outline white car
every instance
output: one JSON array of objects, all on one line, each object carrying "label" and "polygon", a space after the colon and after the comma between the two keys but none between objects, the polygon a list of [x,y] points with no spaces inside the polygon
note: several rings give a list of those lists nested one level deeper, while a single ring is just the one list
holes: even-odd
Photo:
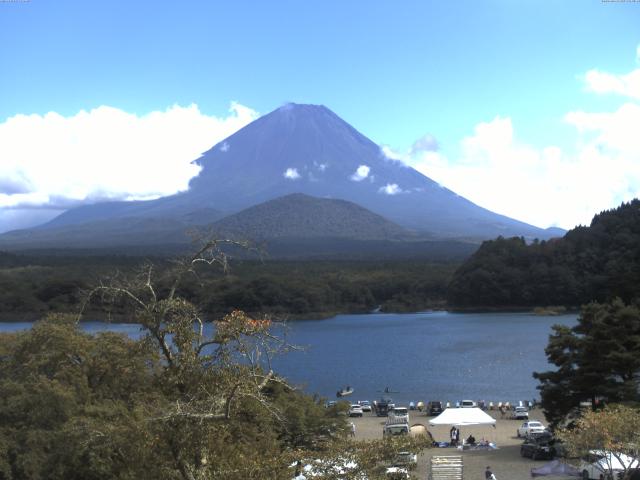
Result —
[{"label": "white car", "polygon": [[460,403],[460,407],[463,408],[473,408],[477,407],[477,405],[475,401],[471,400],[462,400]]},{"label": "white car", "polygon": [[385,474],[386,478],[390,480],[409,480],[411,477],[407,469],[402,467],[393,466],[387,468]]},{"label": "white car", "polygon": [[512,418],[518,420],[528,420],[529,416],[528,410],[527,408],[522,406],[518,406],[513,410],[512,414]]},{"label": "white car", "polygon": [[392,421],[385,424],[383,428],[383,437],[399,435],[408,435],[410,429],[408,423],[402,422],[397,423]]},{"label": "white car", "polygon": [[349,417],[362,417],[363,415],[363,408],[358,404],[352,404],[349,409],[348,414]]},{"label": "white car", "polygon": [[640,460],[628,456],[622,453],[611,452],[607,452],[596,450],[592,450],[580,466],[582,480],[599,479],[602,474],[606,478],[615,478],[625,470],[640,468]]},{"label": "white car", "polygon": [[372,410],[371,403],[367,400],[361,400],[363,401],[358,401],[358,404],[362,407],[362,411],[365,412],[371,412]]},{"label": "white car", "polygon": [[409,412],[407,407],[393,407],[388,413],[388,417],[396,421],[401,421],[409,423]]},{"label": "white car", "polygon": [[546,428],[541,422],[537,421],[529,421],[523,423],[517,430],[517,435],[520,439],[520,437],[526,437],[533,433],[540,433],[545,432]]},{"label": "white car", "polygon": [[[366,476],[363,474],[354,475],[352,471],[358,468],[358,464],[351,460],[338,458],[331,460],[323,460],[317,459],[303,466],[300,473],[293,478],[293,480],[309,480],[318,477],[324,478],[326,474],[331,478],[341,478],[350,474],[349,478],[356,478],[359,480],[366,480]],[[300,469],[298,462],[291,464],[290,468]]]}]

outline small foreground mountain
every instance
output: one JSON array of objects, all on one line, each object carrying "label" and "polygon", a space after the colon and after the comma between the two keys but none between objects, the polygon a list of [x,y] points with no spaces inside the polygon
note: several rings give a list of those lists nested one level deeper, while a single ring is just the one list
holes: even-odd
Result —
[{"label": "small foreground mountain", "polygon": [[302,194],[291,194],[246,209],[216,222],[212,226],[213,231],[225,237],[230,236],[258,240],[292,238],[344,238],[366,240],[404,240],[415,239],[415,234],[366,209],[346,200],[320,199]]}]

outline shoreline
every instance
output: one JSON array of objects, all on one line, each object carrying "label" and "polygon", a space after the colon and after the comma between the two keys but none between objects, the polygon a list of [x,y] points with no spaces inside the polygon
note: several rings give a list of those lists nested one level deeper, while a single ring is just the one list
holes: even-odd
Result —
[{"label": "shoreline", "polygon": [[[579,313],[581,309],[574,307],[462,307],[440,308],[430,308],[418,310],[385,310],[378,308],[371,310],[316,312],[298,315],[290,314],[272,314],[271,318],[276,322],[299,322],[328,320],[340,315],[358,315],[387,314],[392,315],[415,314],[434,312],[445,312],[454,314],[519,313],[527,313],[539,316],[556,316]],[[0,323],[33,323],[41,319],[49,313],[77,315],[77,312],[48,312],[39,314],[34,313],[29,314],[25,313],[16,315],[0,313]],[[100,322],[118,324],[127,324],[136,323],[122,315],[112,315],[110,319],[100,318],[101,314],[96,314],[92,319],[80,320],[80,323],[91,322]],[[246,312],[250,315],[256,317],[265,314],[258,312]],[[219,319],[226,314],[222,312],[214,316]]]}]

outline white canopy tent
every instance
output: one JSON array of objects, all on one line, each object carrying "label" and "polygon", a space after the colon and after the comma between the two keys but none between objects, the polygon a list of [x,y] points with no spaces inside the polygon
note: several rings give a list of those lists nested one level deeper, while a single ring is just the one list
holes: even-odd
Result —
[{"label": "white canopy tent", "polygon": [[447,408],[439,415],[428,422],[432,426],[450,425],[454,426],[473,426],[490,425],[495,426],[496,420],[479,408]]}]

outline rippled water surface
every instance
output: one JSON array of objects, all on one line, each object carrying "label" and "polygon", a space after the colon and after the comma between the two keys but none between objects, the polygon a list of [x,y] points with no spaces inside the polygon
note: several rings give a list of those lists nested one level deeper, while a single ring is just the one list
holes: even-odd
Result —
[{"label": "rippled water surface", "polygon": [[278,371],[285,373],[292,381],[306,384],[306,390],[333,398],[338,387],[348,385],[355,387],[354,399],[375,399],[386,386],[397,392],[393,397],[402,402],[435,399],[454,402],[462,399],[510,401],[538,398],[536,383],[531,372],[549,369],[544,351],[553,324],[573,325],[576,321],[576,314],[550,317],[519,313],[461,314],[442,312],[429,313],[396,314],[342,315],[323,321],[290,323],[290,340],[294,343],[308,346],[305,352],[294,352],[277,362]]},{"label": "rippled water surface", "polygon": [[[287,325],[287,337],[291,343],[305,347],[304,351],[296,351],[275,360],[275,369],[310,392],[334,399],[338,387],[350,385],[355,389],[353,400],[379,398],[383,389],[387,387],[396,392],[393,396],[398,402],[438,400],[455,402],[462,399],[512,401],[537,398],[536,383],[531,372],[549,369],[544,352],[553,324],[573,325],[576,321],[576,314],[550,317],[519,313],[461,314],[442,312],[427,313],[395,314],[340,315],[327,320],[292,322]],[[107,324],[99,322],[87,322],[82,325],[85,330],[92,332],[108,329],[137,337],[140,328],[134,324]],[[0,324],[0,332],[30,328],[30,322]]]}]

